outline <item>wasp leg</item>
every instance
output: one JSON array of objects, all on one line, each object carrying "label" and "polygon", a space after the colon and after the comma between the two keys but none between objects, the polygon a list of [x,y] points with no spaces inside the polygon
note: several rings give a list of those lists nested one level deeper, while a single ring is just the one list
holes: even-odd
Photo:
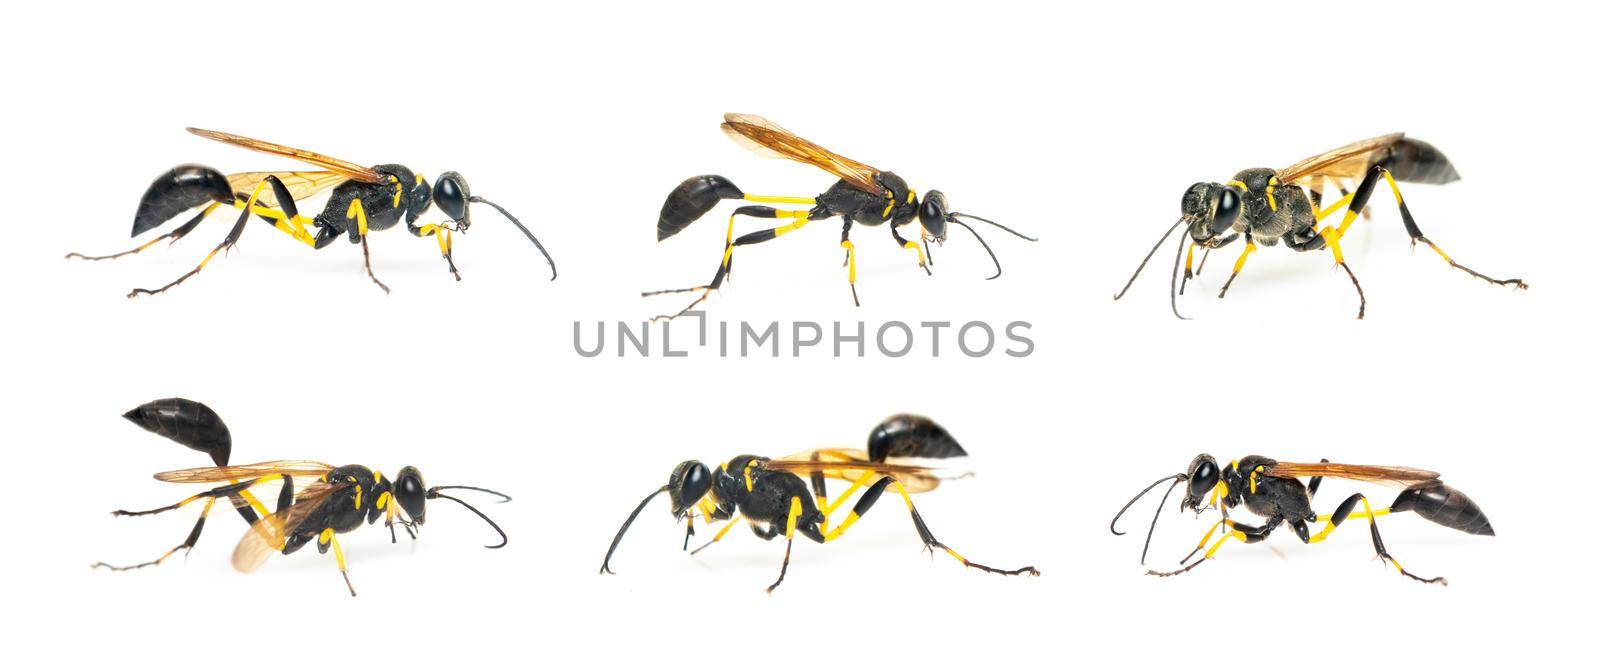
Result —
[{"label": "wasp leg", "polygon": [[786,549],[779,576],[776,581],[766,588],[768,595],[783,582],[791,559],[793,542],[797,521],[803,510],[803,506],[800,497],[792,497],[790,508],[787,518],[785,531]]},{"label": "wasp leg", "polygon": [[336,538],[336,534],[332,528],[325,528],[318,537],[318,551],[325,553],[331,548],[336,560],[337,565],[352,597],[356,596],[356,592],[353,588],[348,573],[347,564],[342,550]]},{"label": "wasp leg", "polygon": [[891,234],[896,243],[904,249],[913,250],[917,253],[918,267],[924,269],[925,273],[931,276],[931,271],[923,247],[917,243],[906,239],[900,236],[897,229],[891,223],[890,228]]},{"label": "wasp leg", "polygon": [[1232,284],[1244,266],[1248,257],[1257,250],[1252,238],[1246,235],[1246,246],[1236,262],[1231,275],[1222,288],[1218,296],[1219,299],[1224,298]]},{"label": "wasp leg", "polygon": [[407,221],[408,230],[415,236],[420,238],[430,236],[436,237],[442,256],[446,261],[450,272],[458,282],[462,279],[453,261],[452,251],[453,247],[452,233],[455,229],[442,224],[429,224],[418,227]]},{"label": "wasp leg", "polygon": [[222,486],[191,496],[171,505],[142,511],[117,510],[112,512],[114,516],[134,516],[153,515],[177,509],[203,499],[205,503],[199,517],[184,541],[154,560],[127,566],[118,566],[103,562],[95,562],[90,568],[106,568],[112,571],[127,571],[160,564],[173,555],[181,551],[187,553],[197,544],[206,522],[218,499],[228,499],[248,524],[253,525],[259,516],[269,515],[265,507],[249,492],[249,488],[283,478],[285,489],[291,491],[286,502],[281,492],[278,502],[280,511],[292,502],[292,484],[289,479],[273,475],[238,483]]},{"label": "wasp leg", "polygon": [[194,217],[181,226],[130,250],[103,256],[90,256],[75,252],[69,253],[64,257],[68,259],[75,258],[94,261],[114,259],[138,253],[166,239],[171,239],[175,243],[195,228],[206,217],[219,207],[221,203],[213,202],[202,210]]},{"label": "wasp leg", "polygon": [[848,279],[855,307],[860,307],[859,297],[855,286],[857,274],[854,243],[849,240],[850,229],[853,223],[849,218],[845,218],[841,238],[841,245],[846,251],[845,264],[848,268]]},{"label": "wasp leg", "polygon": [[[1146,575],[1168,577],[1183,574],[1212,559],[1224,543],[1231,539],[1239,540],[1248,544],[1263,541],[1271,534],[1273,528],[1283,520],[1274,518],[1259,527],[1225,519],[1218,521],[1206,534],[1195,549],[1179,563],[1185,565],[1178,570],[1167,572],[1147,569]],[[1221,537],[1206,552],[1201,560],[1189,562],[1205,545],[1217,528],[1226,526],[1226,529]]]},{"label": "wasp leg", "polygon": [[1421,232],[1401,194],[1395,179],[1383,164],[1371,166],[1367,174],[1354,193],[1341,223],[1337,228],[1327,227],[1320,232],[1329,242],[1334,251],[1336,262],[1343,263],[1342,253],[1337,243],[1364,209],[1380,177],[1387,181],[1395,198],[1406,229],[1414,245],[1419,242],[1426,244],[1451,266],[1476,277],[1497,285],[1510,285],[1519,289],[1526,289],[1528,285],[1518,278],[1496,279],[1485,275],[1455,261]]},{"label": "wasp leg", "polygon": [[[1315,476],[1310,479],[1307,488],[1307,496],[1309,500],[1314,498],[1323,481],[1324,476]],[[1325,463],[1329,462],[1328,458],[1324,458],[1319,461]]]},{"label": "wasp leg", "polygon": [[[1197,272],[1191,270],[1193,263],[1193,252],[1196,245],[1192,240],[1188,246],[1185,258],[1183,277],[1178,289],[1178,294],[1183,296],[1188,281],[1196,276]],[[1206,254],[1208,254],[1210,249],[1206,248]]]},{"label": "wasp leg", "polygon": [[206,520],[213,508],[216,501],[214,498],[207,500],[199,517],[185,540],[175,547],[167,551],[154,560],[126,566],[117,566],[102,562],[97,562],[91,565],[91,569],[104,567],[112,571],[127,571],[160,564],[174,554],[183,551],[186,555],[196,545],[204,527]]},{"label": "wasp leg", "polygon": [[360,198],[354,198],[348,208],[346,215],[347,220],[355,219],[357,225],[355,231],[359,238],[362,248],[365,270],[371,280],[387,294],[391,291],[384,283],[377,279],[372,270],[370,259],[370,252],[367,239],[369,229],[364,206]]},{"label": "wasp leg", "polygon": [[[813,219],[813,213],[817,210],[780,210],[764,206],[746,206],[736,209],[730,217],[728,242],[717,271],[710,283],[689,288],[654,291],[643,293],[643,297],[686,292],[699,292],[700,296],[680,311],[672,315],[662,314],[651,320],[670,320],[683,315],[705,300],[711,291],[717,290],[729,276],[735,247],[766,242],[803,227],[812,220],[820,220],[828,215],[820,215]],[[785,225],[746,234],[732,240],[733,219],[740,215],[762,218],[791,218],[795,221]]]},{"label": "wasp leg", "polygon": [[[1331,514],[1318,516],[1316,521],[1326,523],[1317,534],[1305,539],[1306,543],[1317,543],[1323,541],[1342,523],[1351,517],[1368,519],[1374,547],[1378,558],[1393,566],[1400,574],[1424,583],[1436,583],[1447,586],[1447,580],[1442,577],[1426,578],[1420,577],[1406,570],[1387,551],[1382,541],[1376,522],[1376,517],[1390,514],[1390,509],[1386,508],[1374,511],[1363,494],[1355,493],[1348,498]],[[1359,513],[1352,513],[1358,501],[1363,507],[1363,511]]]},{"label": "wasp leg", "polygon": [[270,175],[257,184],[251,195],[245,203],[235,224],[223,241],[202,259],[196,267],[168,284],[154,290],[139,288],[132,290],[127,297],[132,298],[141,295],[155,295],[175,287],[200,272],[218,253],[232,248],[238,241],[264,188],[271,183],[280,203],[293,201],[287,197],[287,190],[277,178]]},{"label": "wasp leg", "polygon": [[734,528],[743,517],[736,515],[729,519],[727,525],[716,533],[711,540],[689,552],[691,555],[695,555],[714,544],[720,542],[727,533]]},{"label": "wasp leg", "polygon": [[839,538],[863,515],[872,507],[887,488],[892,485],[899,494],[905,503],[918,533],[926,548],[931,552],[937,549],[942,550],[965,566],[990,573],[1009,575],[1029,574],[1035,576],[1039,575],[1038,570],[1031,566],[1014,569],[999,569],[971,561],[936,539],[929,529],[917,510],[904,486],[891,476],[884,476],[876,481],[862,496],[856,503],[843,521],[835,528],[825,535],[825,542],[830,542]]}]

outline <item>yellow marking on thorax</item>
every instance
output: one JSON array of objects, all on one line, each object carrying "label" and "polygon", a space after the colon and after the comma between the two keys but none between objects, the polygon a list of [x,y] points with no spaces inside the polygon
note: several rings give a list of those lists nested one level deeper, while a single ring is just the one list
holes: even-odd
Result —
[{"label": "yellow marking on thorax", "polygon": [[1278,183],[1277,177],[1273,176],[1269,180],[1266,191],[1266,195],[1270,210],[1276,213],[1277,209],[1274,195],[1274,191]]},{"label": "yellow marking on thorax", "polygon": [[400,183],[397,177],[390,175],[390,180],[395,188],[395,192],[393,200],[393,207],[397,209],[400,205],[403,188],[400,187]]}]

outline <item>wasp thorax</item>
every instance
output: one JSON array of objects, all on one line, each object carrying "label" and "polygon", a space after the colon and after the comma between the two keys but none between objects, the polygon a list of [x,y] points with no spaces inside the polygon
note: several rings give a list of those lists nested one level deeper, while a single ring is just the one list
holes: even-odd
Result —
[{"label": "wasp thorax", "polygon": [[929,190],[922,198],[918,214],[921,225],[928,235],[942,241],[946,234],[948,208],[945,196],[939,190]]},{"label": "wasp thorax", "polygon": [[394,488],[393,497],[411,521],[421,524],[425,521],[427,490],[419,470],[411,466],[406,466],[400,470],[394,482]]},{"label": "wasp thorax", "polygon": [[711,487],[713,481],[710,470],[699,461],[686,461],[678,466],[673,472],[669,481],[669,492],[671,499],[673,516],[680,518],[704,496]]}]

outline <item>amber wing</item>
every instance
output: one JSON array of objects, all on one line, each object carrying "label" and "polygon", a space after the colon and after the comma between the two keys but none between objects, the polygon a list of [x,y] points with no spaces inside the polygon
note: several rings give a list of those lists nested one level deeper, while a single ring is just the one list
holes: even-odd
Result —
[{"label": "amber wing", "polygon": [[231,483],[276,474],[294,477],[319,477],[334,469],[332,465],[320,462],[299,460],[284,460],[242,465],[185,469],[156,473],[155,478],[159,481],[181,483]]},{"label": "amber wing", "polygon": [[1264,473],[1269,476],[1285,478],[1313,477],[1318,476],[1347,479],[1381,484],[1403,488],[1437,480],[1440,475],[1431,471],[1407,467],[1353,465],[1336,463],[1301,463],[1279,462],[1267,467]]},{"label": "amber wing", "polygon": [[838,155],[783,128],[759,116],[742,114],[727,113],[722,128],[727,135],[741,145],[763,155],[785,158],[813,165],[843,179],[858,189],[877,195],[885,194],[884,188],[876,179],[879,170],[854,160]]},{"label": "amber wing", "polygon": [[1292,183],[1311,177],[1322,176],[1344,178],[1360,178],[1367,171],[1370,154],[1394,145],[1404,137],[1404,133],[1394,133],[1352,143],[1324,153],[1308,158],[1278,172],[1279,182]]},{"label": "amber wing", "polygon": [[[250,194],[259,183],[268,176],[275,176],[285,185],[293,200],[298,201],[309,198],[351,178],[341,173],[332,171],[312,171],[268,172],[264,171],[231,174],[227,176],[230,187],[236,194]],[[268,207],[279,207],[274,191],[270,187],[263,189],[257,200],[259,204]]]},{"label": "amber wing", "polygon": [[927,492],[937,487],[943,479],[938,474],[935,468],[895,463],[875,462],[868,460],[866,452],[855,449],[816,449],[769,461],[762,465],[763,469],[803,474],[819,472],[828,478],[853,482],[866,475],[872,479],[864,482],[869,484],[878,476],[891,475],[911,493]]},{"label": "amber wing", "polygon": [[236,547],[232,559],[233,566],[240,572],[250,573],[256,570],[274,553],[282,550],[287,540],[311,514],[330,499],[332,494],[351,486],[349,482],[334,484],[318,481],[297,494],[292,505],[271,515],[260,518],[249,528]]},{"label": "amber wing", "polygon": [[386,176],[368,167],[313,152],[223,132],[194,128],[187,128],[190,133],[218,141],[266,153],[288,157],[328,170],[338,172],[349,178],[369,183],[384,183],[388,181]]}]

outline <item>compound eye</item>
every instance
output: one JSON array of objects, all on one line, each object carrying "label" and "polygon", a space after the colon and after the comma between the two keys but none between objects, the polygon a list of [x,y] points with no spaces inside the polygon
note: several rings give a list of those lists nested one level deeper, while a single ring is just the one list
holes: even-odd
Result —
[{"label": "compound eye", "polygon": [[674,515],[681,515],[704,497],[711,488],[713,480],[710,470],[699,461],[689,461],[681,464],[674,472],[669,483],[671,491],[673,511]]},{"label": "compound eye", "polygon": [[400,471],[394,483],[394,497],[409,518],[415,522],[420,523],[424,522],[427,491],[419,470],[413,467],[407,466]]},{"label": "compound eye", "polygon": [[922,226],[931,237],[942,238],[946,233],[946,226],[947,204],[945,198],[941,192],[936,190],[930,190],[923,198],[919,212],[919,220]]},{"label": "compound eye", "polygon": [[1240,199],[1237,192],[1230,187],[1222,190],[1219,195],[1215,211],[1210,226],[1213,234],[1222,234],[1232,227],[1238,216],[1240,208]]},{"label": "compound eye", "polygon": [[446,216],[455,221],[464,220],[467,214],[468,192],[464,181],[458,174],[451,172],[440,176],[435,185],[433,195],[434,202]]},{"label": "compound eye", "polygon": [[1190,474],[1189,491],[1189,498],[1195,500],[1201,498],[1217,485],[1220,478],[1220,472],[1215,462],[1207,460],[1200,463]]}]

